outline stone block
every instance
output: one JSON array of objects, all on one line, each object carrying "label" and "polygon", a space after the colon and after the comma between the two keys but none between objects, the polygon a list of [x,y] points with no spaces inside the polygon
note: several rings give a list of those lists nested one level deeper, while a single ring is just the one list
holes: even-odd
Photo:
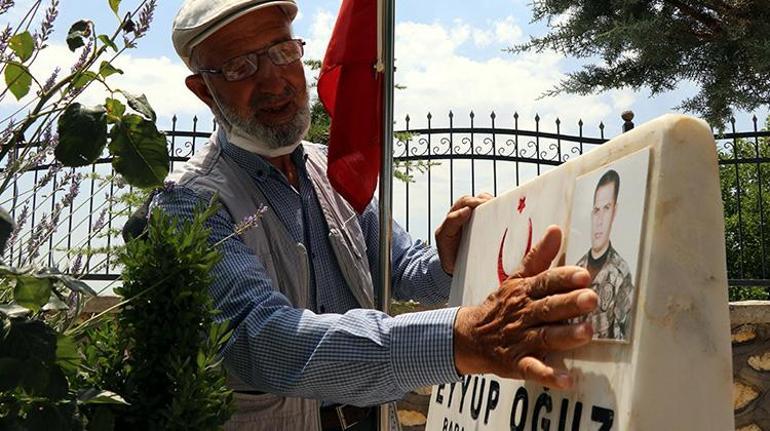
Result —
[{"label": "stone block", "polygon": [[[517,267],[529,243],[537,241],[549,224],[559,224],[565,232],[562,254],[573,265],[589,246],[575,238],[598,238],[602,232],[585,235],[592,220],[588,212],[600,194],[600,171],[616,170],[620,174],[620,197],[615,197],[619,215],[612,245],[628,264],[617,271],[632,277],[631,304],[624,322],[597,316],[594,325],[602,325],[603,335],[584,348],[565,355],[549,355],[548,363],[571,368],[578,385],[571,391],[549,390],[531,382],[503,379],[490,375],[465,377],[462,382],[433,388],[427,430],[598,430],[644,431],[655,430],[734,430],[731,346],[722,204],[714,139],[705,122],[672,114],[639,127],[477,208],[463,236],[450,304],[478,304],[499,285],[501,275],[509,274]],[[638,238],[622,247],[623,235]],[[606,299],[609,304],[618,293],[612,290]],[[649,170],[629,168],[644,165]]]}]

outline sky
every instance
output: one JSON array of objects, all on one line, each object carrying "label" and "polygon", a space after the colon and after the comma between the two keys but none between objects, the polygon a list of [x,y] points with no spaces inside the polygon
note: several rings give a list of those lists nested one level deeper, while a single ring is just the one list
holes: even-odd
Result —
[{"label": "sky", "polygon": [[[530,0],[444,0],[440,2],[402,0],[397,3],[396,47],[396,82],[407,89],[396,91],[395,109],[396,129],[403,128],[405,115],[410,114],[412,128],[426,127],[426,114],[433,114],[432,127],[448,127],[447,113],[453,111],[455,127],[468,126],[470,111],[476,114],[475,127],[489,127],[491,113],[496,112],[496,127],[513,127],[513,114],[519,113],[519,128],[533,130],[535,114],[541,117],[540,131],[555,132],[555,119],[561,119],[561,132],[577,134],[577,122],[583,120],[585,136],[599,136],[599,122],[606,124],[605,135],[611,137],[621,132],[620,113],[626,110],[634,110],[636,125],[672,111],[683,99],[696,93],[696,86],[685,81],[676,90],[651,98],[648,90],[622,90],[587,96],[565,95],[541,99],[543,92],[554,87],[566,73],[577,70],[582,63],[553,52],[514,54],[503,52],[505,48],[525,41],[532,35],[543,35],[546,29],[543,23],[531,23]],[[190,73],[175,53],[171,43],[171,24],[181,1],[160,0],[151,29],[137,47],[119,58],[115,64],[126,74],[110,76],[109,85],[135,93],[144,93],[157,113],[159,129],[171,129],[171,117],[178,116],[177,129],[191,130],[193,116],[200,120],[198,130],[210,130],[211,116],[207,108],[184,86],[184,78]],[[75,21],[87,17],[95,22],[99,33],[112,32],[118,20],[109,8],[107,0],[60,0],[60,14],[50,44],[32,68],[33,74],[43,80],[59,65],[67,70],[77,57],[64,44],[67,29]],[[411,230],[417,237],[426,238],[441,221],[452,199],[472,190],[467,179],[467,165],[455,174],[455,183],[447,174],[447,164],[434,168],[432,192],[428,192],[422,179],[411,186],[410,211]],[[306,59],[322,59],[340,6],[340,0],[298,0],[300,12],[294,24],[294,34],[306,40]],[[405,225],[404,185],[396,181],[394,188],[394,217]],[[0,24],[17,22],[32,0],[17,0],[15,8],[0,17]],[[80,98],[81,104],[102,104],[107,94],[103,88],[93,86]],[[490,190],[490,164],[478,161],[480,176],[476,191]],[[0,104],[0,114],[3,118],[21,105],[7,96]],[[750,113],[737,113],[738,129],[749,130],[751,118]],[[121,15],[137,5],[139,0],[122,0]],[[756,114],[760,119],[768,116],[765,110]],[[429,201],[434,205],[429,215],[426,207]],[[454,195],[448,199],[450,187],[454,187]],[[512,181],[509,176],[500,181]]]},{"label": "sky", "polygon": [[[476,113],[476,125],[482,127],[489,124],[489,114],[495,111],[499,127],[512,126],[514,112],[519,112],[521,128],[534,128],[534,116],[539,113],[544,129],[552,128],[556,117],[560,118],[563,131],[570,132],[582,118],[588,135],[597,135],[599,122],[605,122],[608,137],[620,133],[620,112],[630,109],[635,112],[637,125],[670,111],[685,97],[694,94],[695,86],[685,82],[675,91],[651,99],[648,91],[619,90],[590,96],[563,95],[540,99],[543,93],[558,83],[565,73],[576,70],[581,63],[553,52],[517,54],[505,53],[503,49],[524,41],[531,35],[542,35],[546,29],[542,23],[531,23],[529,0],[446,0],[439,2],[405,0],[397,3],[396,54],[396,82],[407,89],[396,92],[395,108],[396,128],[404,127],[403,118],[410,114],[412,127],[425,126],[425,116],[430,111],[434,117],[434,127],[446,123],[448,111],[454,111],[456,126],[467,125],[470,111]],[[159,127],[168,129],[172,115],[177,115],[183,128],[196,115],[207,124],[211,117],[207,108],[184,87],[184,78],[188,72],[173,50],[170,33],[171,24],[181,1],[160,0],[149,35],[115,64],[127,73],[110,78],[113,85],[137,93],[145,93],[159,115]],[[33,69],[36,76],[46,76],[58,65],[72,64],[77,56],[69,52],[63,42],[68,26],[79,18],[92,18],[101,32],[112,31],[117,20],[108,6],[107,0],[61,0],[60,13],[52,42]],[[298,0],[300,13],[295,22],[295,33],[307,41],[306,58],[322,59],[341,0]],[[31,0],[17,0],[17,6],[1,18],[0,22],[17,20]],[[101,103],[106,92],[95,87],[82,99],[87,103]],[[6,99],[0,106],[0,112],[8,112],[19,104]],[[121,14],[139,1],[122,0]],[[742,113],[737,116],[740,124],[748,124],[750,115]]]}]

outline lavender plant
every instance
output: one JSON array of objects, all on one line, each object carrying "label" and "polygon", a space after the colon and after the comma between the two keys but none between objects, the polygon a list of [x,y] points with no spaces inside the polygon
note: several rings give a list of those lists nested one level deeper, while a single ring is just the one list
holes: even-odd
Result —
[{"label": "lavender plant", "polygon": [[[21,108],[0,121],[0,195],[14,185],[24,172],[35,171],[35,182],[22,194],[14,190],[12,201],[0,202],[0,394],[0,429],[112,429],[111,423],[91,405],[127,404],[119,395],[86,385],[82,376],[88,373],[79,337],[68,331],[77,323],[84,301],[97,293],[77,277],[89,260],[76,257],[71,263],[71,274],[63,274],[49,252],[47,265],[39,257],[43,244],[53,249],[53,234],[67,221],[72,223],[72,211],[85,177],[70,168],[91,164],[107,150],[112,157],[114,170],[130,184],[142,188],[150,188],[161,184],[167,173],[169,162],[165,139],[155,125],[155,113],[144,95],[135,95],[109,85],[109,77],[124,73],[112,64],[127,49],[133,48],[149,28],[157,2],[153,0],[139,0],[133,9],[121,15],[121,0],[106,1],[118,19],[111,32],[99,33],[95,22],[85,19],[73,23],[66,36],[67,47],[80,55],[74,65],[59,66],[47,76],[35,76],[31,68],[49,46],[60,9],[59,0],[34,0],[21,15],[19,22],[0,29],[0,73],[6,85],[0,89],[0,103],[11,96],[21,103]],[[92,84],[104,87],[106,103],[96,106],[82,106],[77,99]],[[39,190],[49,190],[46,200],[53,206],[45,208],[34,199]],[[16,7],[13,0],[0,0],[0,16]],[[8,244],[19,252],[17,260],[12,262],[5,250]],[[96,223],[103,225],[108,215],[101,211]],[[16,217],[3,210],[9,204]],[[33,226],[25,227],[31,213]]]}]

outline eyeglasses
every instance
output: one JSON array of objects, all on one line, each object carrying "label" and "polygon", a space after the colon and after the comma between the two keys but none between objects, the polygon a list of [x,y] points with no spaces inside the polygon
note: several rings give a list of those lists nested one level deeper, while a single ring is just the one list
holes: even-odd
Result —
[{"label": "eyeglasses", "polygon": [[227,81],[236,81],[248,78],[255,74],[259,69],[259,56],[266,54],[275,66],[284,66],[299,60],[303,55],[305,42],[300,39],[293,39],[291,40],[283,41],[257,51],[236,57],[229,60],[222,65],[220,69],[199,69],[196,73],[220,74]]}]

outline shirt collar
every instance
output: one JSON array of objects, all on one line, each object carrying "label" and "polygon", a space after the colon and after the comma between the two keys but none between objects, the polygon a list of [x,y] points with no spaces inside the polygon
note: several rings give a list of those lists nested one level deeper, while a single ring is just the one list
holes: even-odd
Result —
[{"label": "shirt collar", "polygon": [[[255,180],[259,182],[264,182],[270,175],[279,178],[283,175],[269,162],[263,157],[258,154],[248,151],[229,142],[222,127],[217,130],[217,139],[221,147],[223,153],[233,160]],[[301,175],[306,175],[305,165],[307,158],[304,150],[303,145],[299,145],[291,154],[291,158]]]}]

